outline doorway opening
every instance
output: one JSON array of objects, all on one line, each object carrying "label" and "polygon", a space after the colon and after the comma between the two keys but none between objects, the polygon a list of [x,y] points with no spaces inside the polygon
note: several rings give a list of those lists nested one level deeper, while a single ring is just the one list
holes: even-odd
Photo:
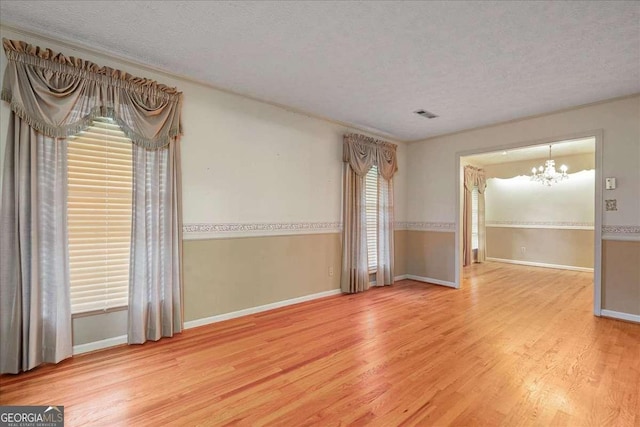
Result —
[{"label": "doorway opening", "polygon": [[[456,233],[456,287],[464,286],[466,273],[474,263],[497,263],[496,267],[511,264],[574,271],[587,272],[592,275],[594,286],[594,313],[600,316],[601,304],[600,274],[601,252],[601,228],[602,212],[598,209],[601,192],[600,163],[602,138],[599,132],[584,134],[460,153],[457,154],[458,176],[458,197]],[[561,169],[562,164],[567,166],[566,172]]]}]

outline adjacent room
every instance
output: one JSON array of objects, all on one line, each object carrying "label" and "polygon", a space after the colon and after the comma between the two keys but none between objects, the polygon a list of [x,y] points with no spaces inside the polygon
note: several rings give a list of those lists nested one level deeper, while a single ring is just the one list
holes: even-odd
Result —
[{"label": "adjacent room", "polygon": [[464,178],[461,190],[464,196],[460,208],[463,213],[462,229],[463,239],[461,259],[466,267],[475,263],[496,262],[593,273],[595,254],[594,242],[595,170],[595,138],[585,138],[568,141],[558,141],[548,144],[497,151],[461,157],[461,167]]},{"label": "adjacent room", "polygon": [[2,97],[0,114],[0,426],[40,419],[55,425],[402,425],[449,426],[501,425],[640,426],[640,3],[631,1],[521,2],[405,2],[21,1],[0,1]]}]

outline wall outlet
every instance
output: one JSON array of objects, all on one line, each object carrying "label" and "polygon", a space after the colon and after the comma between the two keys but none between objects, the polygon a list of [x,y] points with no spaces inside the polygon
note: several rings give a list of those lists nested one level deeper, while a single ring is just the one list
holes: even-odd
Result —
[{"label": "wall outlet", "polygon": [[330,266],[328,269],[328,274],[331,278],[334,274],[334,270],[333,266]]},{"label": "wall outlet", "polygon": [[525,248],[524,246],[520,248],[522,254],[525,254],[526,252],[526,246]]}]

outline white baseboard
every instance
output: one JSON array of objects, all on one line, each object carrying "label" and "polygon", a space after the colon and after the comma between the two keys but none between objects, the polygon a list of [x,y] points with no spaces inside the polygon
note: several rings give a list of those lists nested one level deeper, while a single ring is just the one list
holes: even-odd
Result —
[{"label": "white baseboard", "polygon": [[408,279],[439,285],[445,286],[453,288],[457,288],[454,282],[446,281],[438,279],[431,278],[407,274],[406,277]]},{"label": "white baseboard", "polygon": [[[394,276],[394,282],[406,279],[407,277],[407,275],[400,275],[398,276]],[[374,280],[370,282],[371,287],[372,286],[378,286],[376,280]]]},{"label": "white baseboard", "polygon": [[239,317],[258,313],[277,308],[325,297],[341,294],[341,289],[333,289],[335,290],[326,291],[286,300],[240,310],[191,321],[185,322],[184,327],[185,329],[189,329],[226,320],[233,319]]},{"label": "white baseboard", "polygon": [[[332,290],[313,294],[259,306],[195,320],[184,323],[184,329],[194,328],[200,326],[261,312],[298,303],[339,294],[342,293],[340,289]],[[102,340],[73,346],[73,355],[78,355],[89,352],[103,349],[127,343],[127,335],[123,335]]]},{"label": "white baseboard", "polygon": [[629,313],[618,312],[610,310],[602,309],[601,312],[601,316],[633,322],[640,323],[640,315],[629,314]]},{"label": "white baseboard", "polygon": [[586,272],[592,272],[595,270],[592,268],[580,267],[574,266],[562,265],[545,263],[525,261],[487,257],[486,260],[489,261],[506,263],[513,264],[530,266],[548,268],[568,270]]},{"label": "white baseboard", "polygon": [[127,343],[127,335],[122,335],[120,336],[114,337],[98,341],[73,346],[73,355],[79,355],[85,353],[103,349]]}]

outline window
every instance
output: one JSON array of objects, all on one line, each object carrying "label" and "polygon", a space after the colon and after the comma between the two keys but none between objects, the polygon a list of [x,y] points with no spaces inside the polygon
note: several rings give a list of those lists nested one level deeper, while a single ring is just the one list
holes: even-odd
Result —
[{"label": "window", "polygon": [[479,244],[478,243],[478,188],[474,187],[472,191],[472,242],[471,249],[478,249]]},{"label": "window", "polygon": [[68,222],[71,305],[73,314],[128,305],[129,261],[132,212],[132,143],[113,120],[108,118],[97,118],[88,129],[68,139]]},{"label": "window", "polygon": [[366,224],[367,245],[368,253],[368,268],[370,273],[375,272],[377,268],[377,214],[378,196],[377,185],[378,175],[377,166],[374,165],[368,172],[365,178],[365,202]]}]

